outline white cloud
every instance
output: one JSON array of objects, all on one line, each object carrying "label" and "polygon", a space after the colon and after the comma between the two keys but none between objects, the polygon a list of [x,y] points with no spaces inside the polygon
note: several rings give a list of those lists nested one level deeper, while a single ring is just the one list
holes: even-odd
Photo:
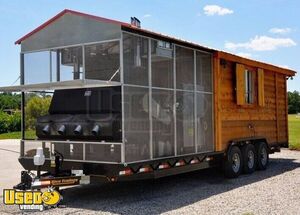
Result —
[{"label": "white cloud", "polygon": [[291,28],[272,28],[268,31],[271,33],[276,34],[287,34],[291,32]]},{"label": "white cloud", "polygon": [[232,14],[234,11],[227,8],[224,8],[217,5],[206,5],[203,9],[205,14],[209,16],[217,15],[224,16],[222,15]]},{"label": "white cloud", "polygon": [[148,18],[152,16],[151,14],[146,14],[142,17],[144,18]]},{"label": "white cloud", "polygon": [[295,46],[297,45],[295,41],[294,41],[290,38],[274,38],[266,36],[254,36],[256,37],[247,42],[243,43],[238,43],[226,42],[224,47],[230,50],[235,50],[241,48],[242,48],[255,51],[268,51],[275,50],[282,47],[290,47]]},{"label": "white cloud", "polygon": [[249,58],[253,57],[252,56],[252,54],[250,53],[240,52],[236,54],[240,56],[242,57]]}]

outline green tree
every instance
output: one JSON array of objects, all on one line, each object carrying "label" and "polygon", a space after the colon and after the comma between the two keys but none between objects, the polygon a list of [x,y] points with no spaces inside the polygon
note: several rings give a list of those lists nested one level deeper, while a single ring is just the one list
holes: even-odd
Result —
[{"label": "green tree", "polygon": [[35,129],[35,127],[36,119],[41,116],[49,114],[48,113],[48,112],[51,101],[52,98],[49,96],[45,97],[41,97],[35,96],[36,97],[31,97],[27,102],[25,109],[25,118],[26,124],[25,122],[26,129]]},{"label": "green tree", "polygon": [[21,96],[20,94],[2,93],[0,95],[0,110],[11,109],[15,109],[13,110],[20,109],[21,105]]},{"label": "green tree", "polygon": [[288,112],[289,114],[293,114],[300,113],[300,95],[298,91],[293,91],[295,92],[288,92]]},{"label": "green tree", "polygon": [[0,112],[0,133],[6,133],[10,132],[19,131],[21,130],[21,114],[20,112],[16,112],[13,114],[8,114],[1,111]]},{"label": "green tree", "polygon": [[9,115],[1,111],[0,112],[0,133],[7,133],[8,127],[9,127],[8,123],[9,119]]}]

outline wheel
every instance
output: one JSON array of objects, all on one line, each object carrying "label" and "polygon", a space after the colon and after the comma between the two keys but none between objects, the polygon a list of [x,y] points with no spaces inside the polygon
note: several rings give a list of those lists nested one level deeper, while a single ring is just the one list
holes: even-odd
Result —
[{"label": "wheel", "polygon": [[250,174],[254,172],[256,168],[257,159],[257,155],[256,150],[253,144],[247,144],[242,147],[243,164],[244,162],[243,168],[243,172],[246,174]]},{"label": "wheel", "polygon": [[228,152],[227,158],[224,165],[224,173],[226,177],[231,178],[235,178],[237,177],[241,174],[243,165],[242,156],[241,150],[236,146],[233,146]]},{"label": "wheel", "polygon": [[269,156],[267,144],[263,142],[259,143],[258,142],[257,149],[257,169],[260,170],[265,170],[267,167],[269,160]]}]

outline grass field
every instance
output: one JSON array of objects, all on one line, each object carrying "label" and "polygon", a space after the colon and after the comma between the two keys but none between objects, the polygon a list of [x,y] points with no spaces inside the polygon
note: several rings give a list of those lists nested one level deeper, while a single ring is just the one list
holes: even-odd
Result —
[{"label": "grass field", "polygon": [[[297,119],[297,115],[289,115],[289,143],[290,149],[299,150],[300,150],[300,117],[298,118]],[[21,132],[10,132],[12,133],[8,133],[0,134],[0,140],[3,139],[20,139],[21,137]],[[35,131],[30,131],[26,133],[27,138],[32,139],[36,138],[35,137]]]},{"label": "grass field", "polygon": [[[21,139],[21,133],[20,131],[18,132],[13,132],[0,134],[0,140],[5,139]],[[29,139],[34,139],[35,137],[35,131],[31,130],[33,131],[30,131],[26,132],[26,137]]]},{"label": "grass field", "polygon": [[297,115],[289,115],[289,143],[290,149],[293,149],[300,150],[300,117],[298,118],[297,119]]}]

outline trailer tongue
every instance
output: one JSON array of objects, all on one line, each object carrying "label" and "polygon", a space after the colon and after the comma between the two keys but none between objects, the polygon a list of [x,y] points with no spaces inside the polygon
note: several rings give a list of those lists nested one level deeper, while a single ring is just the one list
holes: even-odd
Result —
[{"label": "trailer tongue", "polygon": [[62,187],[78,185],[85,185],[90,184],[90,176],[69,176],[59,177],[47,176],[43,176],[40,178],[34,176],[34,175],[30,174],[26,171],[22,171],[21,174],[21,181],[18,185],[14,186],[14,189],[21,190],[38,190],[43,188],[54,187]]}]

